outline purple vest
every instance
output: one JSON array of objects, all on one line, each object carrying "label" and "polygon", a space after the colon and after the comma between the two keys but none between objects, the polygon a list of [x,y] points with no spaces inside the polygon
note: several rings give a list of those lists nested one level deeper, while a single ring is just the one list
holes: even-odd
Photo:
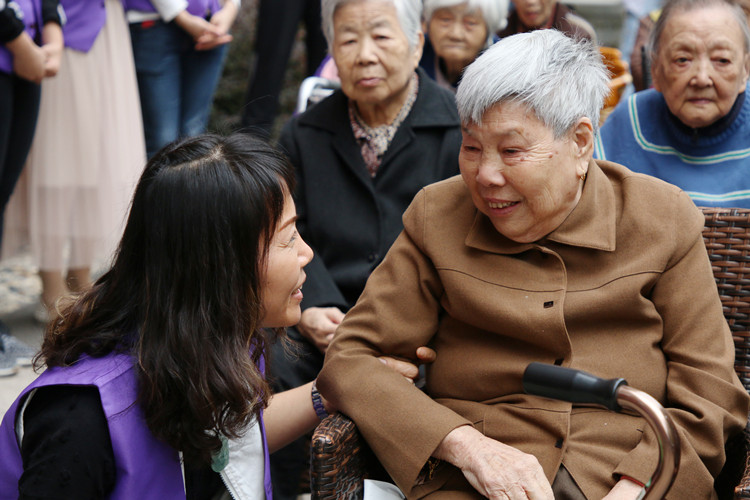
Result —
[{"label": "purple vest", "polygon": [[[187,12],[196,16],[203,17],[216,13],[220,8],[219,0],[188,0]],[[155,8],[149,0],[123,0],[124,7],[126,11],[131,10],[146,12],[156,12]]]},{"label": "purple vest", "polygon": [[85,53],[90,50],[99,33],[104,26],[106,21],[105,0],[59,0],[64,10],[67,20],[63,28],[63,34],[65,46],[72,49]]},{"label": "purple vest", "polygon": [[[41,23],[41,0],[12,0],[20,9],[23,14],[23,19],[25,26],[25,31],[33,40],[37,40],[39,32],[39,26]],[[0,45],[0,71],[9,74],[13,73],[13,57],[9,50],[4,45]]]},{"label": "purple vest", "polygon": [[[18,480],[22,473],[22,462],[15,432],[15,424],[19,403],[30,390],[37,387],[52,385],[93,385],[98,387],[104,412],[107,419],[116,466],[116,483],[110,499],[158,498],[162,500],[185,499],[182,474],[178,453],[172,448],[155,438],[147,427],[140,407],[134,404],[137,397],[137,384],[133,357],[122,354],[111,354],[102,358],[92,358],[85,356],[71,367],[48,369],[23,391],[6,413],[0,428],[0,500],[17,498]],[[267,500],[272,500],[268,451],[264,437],[265,459],[265,487]],[[265,430],[261,416],[261,432],[265,437]]]}]

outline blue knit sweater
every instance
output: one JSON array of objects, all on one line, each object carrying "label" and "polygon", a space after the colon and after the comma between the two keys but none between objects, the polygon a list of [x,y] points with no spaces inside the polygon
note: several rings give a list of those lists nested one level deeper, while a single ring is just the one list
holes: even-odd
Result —
[{"label": "blue knit sweater", "polygon": [[657,177],[680,187],[700,206],[750,207],[750,99],[742,99],[722,123],[702,129],[690,129],[681,124],[669,111],[661,93],[651,89],[633,95],[625,102],[621,103],[607,119],[595,143],[595,157],[625,165],[632,170]]}]

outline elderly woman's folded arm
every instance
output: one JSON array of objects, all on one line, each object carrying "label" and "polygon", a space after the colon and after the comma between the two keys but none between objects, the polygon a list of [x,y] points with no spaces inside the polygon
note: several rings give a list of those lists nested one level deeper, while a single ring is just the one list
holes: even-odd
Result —
[{"label": "elderly woman's folded arm", "polygon": [[[704,474],[679,474],[672,491],[674,498],[688,498],[719,473],[725,458],[722,444],[732,435],[740,432],[747,422],[748,410],[748,398],[733,369],[734,351],[731,336],[725,321],[702,237],[703,217],[685,193],[675,208],[676,212],[687,214],[682,223],[673,225],[674,239],[680,247],[666,269],[658,279],[653,289],[651,299],[656,305],[664,325],[661,345],[667,361],[666,400],[662,402],[675,422],[681,441],[681,471],[703,470]],[[614,473],[644,480],[651,475],[659,450],[651,429],[647,429],[640,443],[618,466]]]},{"label": "elderly woman's folded arm", "polygon": [[[377,359],[384,352],[410,359],[418,346],[428,345],[437,328],[441,287],[436,271],[410,235],[404,232],[399,237],[381,266],[372,274],[361,299],[346,317],[327,353],[324,367],[318,378],[318,388],[325,397],[356,422],[360,431],[399,487],[406,492],[410,491],[423,467],[445,436],[454,428],[471,423],[452,410],[438,403]],[[408,295],[409,301],[397,300]],[[396,268],[391,264],[396,261],[400,262]],[[421,233],[418,228],[413,234]]]}]

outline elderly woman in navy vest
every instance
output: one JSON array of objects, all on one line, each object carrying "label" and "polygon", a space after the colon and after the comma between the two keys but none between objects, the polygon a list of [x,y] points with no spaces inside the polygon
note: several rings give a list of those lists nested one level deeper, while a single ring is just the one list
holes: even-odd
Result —
[{"label": "elderly woman in navy vest", "polygon": [[457,85],[464,68],[469,64],[485,49],[497,40],[495,33],[506,26],[507,20],[508,2],[504,0],[424,0],[424,18],[425,44],[420,64],[427,74],[442,86],[454,91]]},{"label": "elderly woman in navy vest", "polygon": [[678,186],[687,192],[698,206],[750,207],[750,106],[746,91],[750,66],[750,33],[743,10],[731,0],[669,0],[665,5],[652,33],[650,42],[651,64],[654,88],[636,93],[617,107],[604,124],[594,153],[599,158],[627,164],[632,170],[655,176]]},{"label": "elderly woman in navy vest", "polygon": [[193,136],[203,132],[207,124],[214,91],[220,78],[228,43],[232,38],[229,32],[238,12],[239,0],[124,0],[130,28],[139,87],[147,152],[150,157],[163,146],[179,137]]},{"label": "elderly woman in navy vest", "polygon": [[[273,395],[264,379],[263,355],[267,336],[283,334],[283,328],[299,321],[306,265],[313,256],[310,248],[297,233],[295,205],[291,197],[295,178],[285,158],[266,144],[249,136],[200,136],[166,147],[148,163],[134,195],[130,216],[114,264],[87,293],[66,307],[60,320],[49,327],[37,365],[48,367],[9,408],[0,427],[0,496],[17,498],[211,499],[228,490],[234,499],[272,499],[268,453],[314,427],[327,410],[313,383],[286,393]],[[415,376],[417,367],[390,359],[386,361],[405,376]]]}]

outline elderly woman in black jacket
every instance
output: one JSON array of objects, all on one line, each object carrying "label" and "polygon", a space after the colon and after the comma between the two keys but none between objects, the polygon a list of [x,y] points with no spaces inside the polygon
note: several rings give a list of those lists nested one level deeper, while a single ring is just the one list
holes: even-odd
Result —
[{"label": "elderly woman in black jacket", "polygon": [[[297,386],[314,378],[322,365],[324,353],[338,324],[359,296],[371,271],[377,266],[402,228],[401,215],[421,186],[458,174],[457,158],[460,145],[460,124],[452,93],[439,87],[418,68],[424,42],[420,26],[422,8],[420,0],[322,0],[323,30],[341,79],[341,89],[306,112],[293,118],[282,131],[280,146],[287,152],[296,171],[298,184],[296,194],[300,233],[315,251],[315,257],[308,267],[302,318],[297,330],[289,335],[298,340],[302,354],[293,361],[282,352],[276,352],[270,368],[280,388]],[[293,478],[298,469],[286,475]]]}]

